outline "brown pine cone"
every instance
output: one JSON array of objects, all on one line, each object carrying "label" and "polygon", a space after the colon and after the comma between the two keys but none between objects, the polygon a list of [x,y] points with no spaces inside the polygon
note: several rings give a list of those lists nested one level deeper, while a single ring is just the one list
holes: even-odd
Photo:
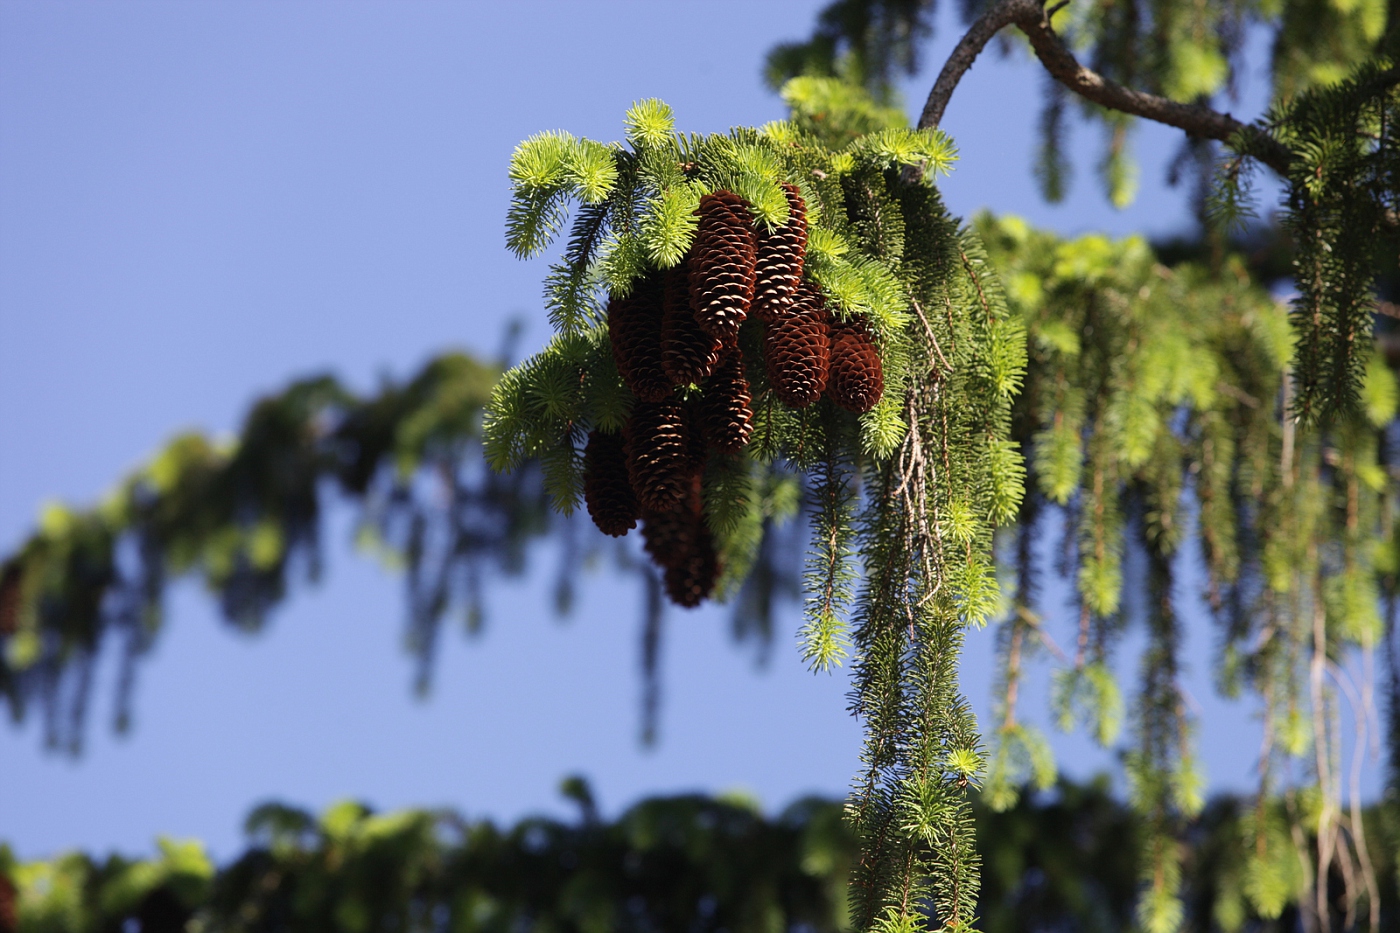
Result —
[{"label": "brown pine cone", "polygon": [[22,575],[21,566],[18,561],[13,561],[0,568],[0,636],[11,635],[18,631],[21,595]]},{"label": "brown pine cone", "polygon": [[727,191],[720,191],[703,197],[697,212],[700,217],[690,265],[690,298],[697,322],[705,332],[727,344],[735,343],[740,325],[746,317],[754,294],[755,283],[756,239],[746,206],[739,196]]},{"label": "brown pine cone", "polygon": [[658,402],[639,401],[634,405],[626,433],[628,477],[638,500],[644,509],[666,510],[680,501],[695,470],[688,435],[685,412],[681,402],[672,396]]},{"label": "brown pine cone", "polygon": [[879,400],[883,391],[883,375],[880,357],[863,321],[854,318],[845,323],[832,319],[830,327],[831,341],[829,376],[826,392],[835,404],[858,415],[870,410]]},{"label": "brown pine cone", "polygon": [[710,375],[719,358],[721,341],[701,329],[690,306],[688,286],[688,263],[683,263],[666,273],[661,338],[661,355],[666,374],[672,385],[686,385],[700,382]]},{"label": "brown pine cone", "polygon": [[0,933],[17,933],[19,928],[18,919],[18,892],[15,884],[7,874],[0,872]]},{"label": "brown pine cone", "polygon": [[644,549],[656,565],[663,568],[681,565],[693,549],[698,530],[703,521],[702,481],[699,473],[692,473],[687,479],[682,497],[669,508],[660,510],[644,509],[642,531]]},{"label": "brown pine cone", "polygon": [[768,322],[785,312],[793,302],[803,271],[807,238],[807,228],[805,204],[796,185],[785,182],[782,186],[787,196],[790,212],[789,219],[783,226],[758,234],[756,252],[756,282],[752,310],[759,319]]},{"label": "brown pine cone", "polygon": [[712,593],[719,575],[719,561],[711,536],[702,519],[694,547],[684,560],[675,566],[666,568],[663,575],[664,584],[669,598],[681,607],[690,608],[697,606]]},{"label": "brown pine cone", "polygon": [[620,434],[592,431],[589,436],[584,455],[584,496],[587,509],[596,526],[606,534],[616,537],[623,536],[635,526],[640,515],[640,508],[628,477],[626,450],[623,438]]},{"label": "brown pine cone", "polygon": [[687,428],[687,437],[691,466],[697,475],[703,474],[708,458],[710,444],[707,437],[705,421],[703,415],[702,397],[692,397],[686,401],[684,406]]},{"label": "brown pine cone", "polygon": [[764,329],[763,353],[766,373],[773,391],[784,404],[793,408],[804,408],[816,401],[827,387],[830,357],[830,315],[819,292],[805,281],[797,287],[794,300],[788,309],[769,320]]},{"label": "brown pine cone", "polygon": [[663,579],[669,599],[685,608],[694,607],[710,595],[718,578],[719,564],[712,537],[703,515],[701,477],[698,473],[692,475],[683,499],[670,509],[645,512],[642,528],[645,549],[657,565],[663,569]]},{"label": "brown pine cone", "polygon": [[754,416],[751,406],[750,387],[745,375],[741,353],[737,348],[727,352],[706,384],[700,400],[700,419],[706,439],[711,445],[727,453],[738,453],[747,443],[752,432]]},{"label": "brown pine cone", "polygon": [[608,306],[609,335],[617,368],[625,383],[638,399],[654,402],[659,401],[670,394],[671,384],[664,367],[661,343],[662,327],[661,284],[656,276],[641,281],[627,298],[611,297]]}]

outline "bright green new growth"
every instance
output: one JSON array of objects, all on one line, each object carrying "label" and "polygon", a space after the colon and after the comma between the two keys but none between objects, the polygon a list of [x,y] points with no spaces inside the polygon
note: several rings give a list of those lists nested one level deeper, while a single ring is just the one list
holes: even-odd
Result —
[{"label": "bright green new growth", "polygon": [[[768,388],[752,337],[741,334],[752,382],[755,431],[742,455],[712,458],[706,473],[706,515],[725,567],[720,596],[735,592],[759,548],[765,528],[795,511],[799,477],[805,476],[813,534],[805,582],[804,656],[816,670],[836,666],[853,654],[854,708],[866,725],[866,743],[849,813],[864,854],[853,881],[853,919],[863,929],[963,928],[973,923],[980,878],[966,795],[984,768],[976,724],[957,686],[957,658],[964,627],[984,625],[1002,606],[991,547],[994,528],[1013,519],[1021,503],[1024,467],[1009,434],[1012,401],[1025,371],[1025,331],[1009,310],[976,236],[948,217],[930,180],[956,158],[943,134],[894,126],[860,94],[840,98],[836,86],[807,82],[790,88],[794,120],[712,136],[672,136],[669,109],[650,100],[628,112],[626,146],[605,146],[554,133],[533,137],[515,154],[508,245],[523,258],[537,254],[560,228],[567,203],[578,204],[570,246],[547,282],[558,336],[541,352],[504,376],[487,411],[486,450],[493,467],[510,470],[538,458],[558,508],[574,508],[581,484],[581,440],[590,429],[618,430],[631,400],[611,361],[600,310],[608,294],[625,295],[639,276],[677,264],[691,246],[700,196],[721,189],[741,195],[760,231],[786,222],[789,206],[779,183],[797,183],[805,199],[810,227],[805,274],[820,286],[838,318],[863,318],[878,344],[885,379],[882,401],[859,418],[823,402],[801,412],[784,407]],[[576,164],[597,152],[611,155],[611,169],[590,161],[587,177],[608,181],[588,189]],[[812,120],[806,104],[823,107],[823,121]]]},{"label": "bright green new growth", "polygon": [[[992,806],[1011,806],[1020,780],[1041,783],[1035,745],[1015,716],[1026,652],[1044,648],[1058,659],[1052,701],[1063,728],[1081,724],[1104,746],[1126,725],[1129,737],[1125,763],[1133,805],[1143,821],[1138,922],[1143,929],[1171,933],[1182,924],[1182,832],[1201,807],[1203,779],[1188,700],[1181,685],[1182,631],[1176,575],[1189,534],[1199,544],[1208,574],[1208,600],[1222,630],[1217,679],[1227,696],[1250,690],[1266,713],[1258,808],[1240,872],[1220,879],[1216,904],[1237,930],[1247,915],[1276,918],[1286,902],[1323,914],[1331,907],[1307,902],[1348,872],[1346,909],[1377,918],[1374,836],[1358,815],[1360,806],[1337,750],[1345,715],[1363,737],[1378,726],[1350,683],[1373,676],[1356,669],[1382,637],[1381,599],[1395,592],[1395,481],[1387,435],[1395,415],[1396,376],[1367,342],[1360,347],[1360,405],[1303,426],[1289,416],[1289,370],[1298,363],[1286,307],[1255,287],[1234,259],[1218,270],[1160,266],[1142,241],[1084,237],[1070,242],[1032,231],[1014,217],[977,222],[1030,336],[1026,391],[1018,397],[1013,434],[1029,452],[1030,491],[1002,560],[1015,575],[1013,610],[1001,628],[1001,700],[988,786]],[[1080,622],[1071,647],[1061,649],[1036,611],[1047,512],[1058,512],[1063,532],[1056,563],[1076,584]],[[1147,642],[1127,711],[1109,665],[1126,625],[1138,617],[1146,624]],[[1272,820],[1288,826],[1282,843]]]}]

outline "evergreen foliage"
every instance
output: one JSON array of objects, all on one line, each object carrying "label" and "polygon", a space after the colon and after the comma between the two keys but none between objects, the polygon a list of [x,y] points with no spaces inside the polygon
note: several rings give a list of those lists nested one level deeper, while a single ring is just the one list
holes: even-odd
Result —
[{"label": "evergreen foliage", "polygon": [[[320,566],[319,526],[328,483],[362,505],[358,536],[365,549],[408,567],[409,648],[419,659],[421,688],[443,611],[455,604],[476,620],[480,614],[482,567],[519,571],[526,542],[546,531],[548,514],[534,470],[506,480],[479,466],[481,412],[500,370],[460,354],[438,357],[408,384],[386,384],[377,396],[360,399],[329,377],[306,379],[254,405],[236,441],[222,443],[194,433],[178,436],[94,508],[81,511],[54,504],[45,508],[37,531],[0,567],[0,685],[16,719],[36,704],[43,710],[49,744],[75,750],[80,743],[94,664],[103,648],[115,643],[121,656],[117,725],[125,729],[136,663],[151,649],[163,626],[163,590],[171,578],[197,577],[217,596],[226,620],[244,631],[258,631],[295,576],[317,576]],[[436,494],[445,497],[445,508],[429,504]]]},{"label": "evergreen foliage", "polygon": [[[1222,630],[1216,676],[1227,696],[1253,690],[1266,715],[1254,845],[1243,869],[1250,878],[1275,877],[1281,838],[1292,870],[1290,894],[1257,883],[1242,895],[1260,915],[1273,916],[1296,896],[1313,916],[1351,923],[1364,909],[1377,929],[1377,849],[1359,812],[1360,757],[1342,765],[1340,731],[1350,722],[1359,748],[1383,727],[1370,701],[1372,654],[1384,635],[1379,597],[1393,590],[1395,480],[1390,462],[1396,376],[1368,347],[1363,411],[1307,431],[1286,416],[1292,347],[1285,309],[1251,284],[1234,259],[1217,275],[1187,266],[1161,267],[1141,241],[1087,237],[1067,242],[1029,231],[1019,220],[982,218],[978,225],[1031,336],[1027,390],[1019,397],[1015,435],[1029,452],[1030,492],[1008,561],[1014,566],[1018,590],[1003,638],[1005,695],[990,781],[993,806],[1014,802],[1014,784],[1030,771],[1049,777],[1038,742],[1016,720],[1017,687],[1025,647],[1038,642],[1060,656],[1055,702],[1067,724],[1079,719],[1101,743],[1112,744],[1121,714],[1109,661],[1126,623],[1140,615],[1147,629],[1126,763],[1134,806],[1144,818],[1142,928],[1177,930],[1184,904],[1171,892],[1180,886],[1182,825],[1201,809],[1202,769],[1192,745],[1193,726],[1179,681],[1181,626],[1173,581],[1189,531],[1193,531],[1208,570],[1208,600]],[[1079,614],[1072,659],[1057,647],[1051,625],[1036,612],[1036,582],[1047,555],[1032,544],[1047,526],[1047,508],[1059,512],[1064,538],[1057,563],[1075,580]],[[1266,832],[1265,811],[1294,828],[1292,837]],[[1344,895],[1328,892],[1335,860],[1343,860]],[[1310,850],[1297,842],[1308,831],[1317,836]]]},{"label": "evergreen foliage", "polygon": [[[1255,160],[1270,166],[1287,186],[1284,220],[1295,247],[1295,322],[1301,342],[1294,368],[1293,414],[1305,422],[1350,414],[1359,400],[1377,276],[1400,244],[1396,196],[1400,162],[1394,137],[1400,43],[1400,8],[1384,1],[1243,0],[1203,3],[1180,0],[1128,0],[1095,4],[1065,1],[1046,5],[1043,29],[1068,62],[1053,62],[1042,44],[1034,48],[1048,70],[1039,145],[1032,169],[1047,200],[1059,201],[1066,191],[1071,167],[1065,157],[1067,89],[1085,94],[1080,114],[1104,127],[1105,145],[1098,169],[1108,199],[1119,208],[1134,200],[1138,171],[1130,152],[1134,115],[1090,102],[1085,86],[1111,84],[1162,104],[1235,125],[1233,134],[1189,130],[1167,174],[1171,185],[1193,176],[1196,214],[1209,228],[1236,224],[1254,215],[1251,176]],[[820,15],[811,40],[775,47],[765,73],[774,88],[795,77],[798,101],[835,100],[853,92],[831,90],[830,75],[864,86],[877,101],[892,99],[896,76],[916,73],[918,40],[932,32],[936,0],[833,0]],[[1209,109],[1221,97],[1233,101],[1245,70],[1246,36],[1271,33],[1271,110],[1248,127]],[[969,23],[1006,5],[1009,0],[964,0],[961,14]],[[878,111],[867,108],[858,132],[871,132],[870,120]],[[1092,80],[1085,78],[1075,56],[1089,64]]]},{"label": "evergreen foliage", "polygon": [[[1199,765],[1177,679],[1180,624],[1165,578],[1197,548],[1206,559],[1220,631],[1219,680],[1231,693],[1249,691],[1269,710],[1266,782],[1243,827],[1249,842],[1235,868],[1235,916],[1276,917],[1309,904],[1320,869],[1346,892],[1333,909],[1369,915],[1364,850],[1376,885],[1387,885],[1382,823],[1360,819],[1348,789],[1352,767],[1328,753],[1352,721],[1350,683],[1367,690],[1365,654],[1395,643],[1374,599],[1392,592],[1394,575],[1391,454],[1397,385],[1379,350],[1368,360],[1364,416],[1317,434],[1281,418],[1291,346],[1287,310],[1254,285],[1235,259],[1220,268],[1161,265],[1142,240],[1058,239],[1012,218],[980,218],[975,226],[1004,285],[1006,308],[1028,335],[1029,364],[1011,412],[1010,439],[1027,452],[1026,500],[995,505],[1018,519],[996,554],[1007,594],[1006,615],[996,614],[1003,663],[1001,700],[984,751],[969,739],[947,760],[975,774],[983,758],[984,801],[995,808],[1017,807],[1021,781],[1054,782],[1047,743],[1016,713],[1023,670],[1039,654],[1058,659],[1054,702],[1071,728],[1077,721],[1106,746],[1127,726],[1143,857],[1153,921],[1194,911],[1189,879],[1191,816],[1199,807]],[[723,551],[722,595],[746,613],[788,585],[774,528],[805,500],[812,521],[803,648],[815,667],[839,664],[854,645],[867,716],[891,729],[920,702],[959,705],[927,671],[860,640],[878,633],[898,646],[907,640],[908,619],[876,614],[862,548],[881,546],[898,561],[907,545],[871,523],[875,491],[891,488],[849,416],[826,404],[801,412],[761,405],[755,443],[711,475],[705,509]],[[366,497],[366,527],[383,528],[375,540],[399,541],[392,527],[480,542],[463,553],[494,561],[503,539],[472,536],[452,523],[474,515],[498,535],[503,517],[467,510],[442,516],[411,492],[423,464],[449,450],[469,451],[491,373],[448,356],[411,383],[361,401],[314,379],[258,405],[240,444],[224,449],[183,439],[122,488],[161,483],[145,513],[164,521],[161,583],[179,570],[219,582],[215,530],[234,476],[260,475],[249,463],[300,463]],[[111,577],[72,571],[119,552],[131,525],[103,525],[103,508],[46,524],[8,565],[7,579],[44,579],[52,588],[40,603],[7,596],[8,616],[56,647],[75,618],[103,633],[115,616],[79,616],[71,606],[111,607]],[[872,812],[891,821],[929,812],[902,768],[919,750],[897,747],[871,771]],[[516,562],[526,541],[547,529],[540,481],[466,473],[498,490],[495,508],[510,509]],[[1152,634],[1139,692],[1114,682],[1115,646],[1139,616]],[[930,532],[965,548],[987,535],[971,506],[955,498]],[[1075,583],[1081,610],[1066,619],[1037,601],[1036,580],[1061,567]],[[316,483],[283,481],[262,493],[265,514],[308,514]],[[42,661],[46,677],[77,684],[94,654],[56,649]],[[1015,385],[1015,373],[990,352],[963,367],[984,383]],[[43,702],[45,681],[18,668],[11,683],[20,700]],[[956,563],[965,591],[986,596],[987,566]],[[463,580],[428,561],[409,581]],[[958,636],[920,613],[918,633],[947,640]],[[1035,544],[1057,525],[1063,534],[1058,558]],[[1131,598],[1142,582],[1159,595],[1147,605]],[[393,507],[403,525],[368,524]],[[1323,870],[1316,845],[1330,838],[1333,855]],[[403,561],[424,561],[425,548],[400,548]],[[1381,719],[1369,712],[1366,734],[1379,737]],[[804,460],[779,459],[782,450],[802,449]],[[911,682],[889,697],[889,685],[907,675]],[[952,258],[971,240],[947,241]],[[1315,708],[1311,674],[1323,673]],[[1324,613],[1319,653],[1314,611]],[[941,259],[925,269],[936,287]],[[413,607],[450,604],[414,598]],[[763,411],[783,419],[765,428]],[[290,410],[305,422],[269,414]]]},{"label": "evergreen foliage", "polygon": [[[817,487],[806,635],[808,658],[819,668],[839,661],[848,631],[855,651],[852,708],[867,726],[863,766],[849,810],[862,850],[853,885],[853,916],[859,928],[906,929],[936,922],[956,929],[971,925],[980,877],[966,794],[982,770],[975,722],[957,687],[956,664],[964,627],[983,625],[999,605],[991,548],[993,528],[1014,518],[1021,496],[1021,457],[1008,440],[1011,404],[1024,368],[1024,330],[1008,310],[976,237],[948,217],[930,180],[953,161],[952,147],[939,133],[885,126],[836,148],[803,130],[802,119],[712,136],[629,136],[627,146],[587,146],[614,153],[605,223],[596,251],[571,254],[560,281],[594,280],[617,302],[690,253],[691,294],[700,327],[743,348],[760,344],[758,317],[733,316],[730,294],[743,286],[741,257],[754,251],[741,214],[751,215],[755,234],[778,230],[790,219],[789,193],[801,193],[809,221],[804,275],[833,313],[829,397],[809,407],[789,409],[767,383],[766,368],[748,364],[755,423],[751,443],[729,448],[747,477],[808,472]],[[559,320],[560,334],[550,346],[505,376],[487,414],[486,443],[497,468],[512,469],[532,455],[546,464],[576,464],[576,439],[610,416],[593,399],[631,394],[594,336]],[[634,401],[628,429],[634,453],[633,484],[644,506],[668,489],[672,471],[657,473],[661,447],[684,445],[684,427],[656,406],[680,412],[695,388],[681,385],[671,401]],[[523,142],[515,157],[513,217],[532,216],[544,190],[533,178],[555,178],[570,155],[559,133]],[[720,554],[734,553],[732,509],[713,506],[741,498],[710,494],[706,517]],[[691,590],[671,587],[673,554],[684,538],[649,531],[647,550],[665,567],[672,599],[691,606]],[[574,244],[591,229],[590,198],[575,187]],[[683,191],[699,223],[659,222]],[[571,509],[577,481],[551,485],[559,509]],[[509,244],[524,258],[535,250],[512,229]],[[642,103],[631,111],[665,112],[659,104]],[[839,120],[827,120],[837,140],[846,135]],[[765,511],[759,497],[747,496],[750,511]]]},{"label": "evergreen foliage", "polygon": [[[75,852],[40,861],[18,862],[0,848],[0,928],[17,933],[108,933],[139,926],[143,933],[425,930],[492,931],[547,929],[568,933],[607,930],[845,931],[852,928],[845,880],[858,852],[840,803],[807,797],[768,817],[741,798],[686,796],[642,800],[611,820],[601,820],[587,783],[573,777],[562,789],[580,808],[576,819],[528,818],[508,827],[443,811],[374,812],[357,802],[336,803],[319,815],[274,802],[258,806],[246,819],[247,849],[217,868],[198,842],[161,839],[154,858],[96,857]],[[1139,866],[1131,844],[1143,822],[1099,785],[1058,784],[1050,794],[1025,793],[1011,809],[972,808],[985,865],[977,909],[987,933],[1048,929],[1107,933],[1131,927]],[[1256,911],[1243,895],[1252,810],[1236,798],[1218,798],[1191,821],[1181,861],[1184,930],[1288,929],[1297,918],[1290,908]],[[1384,848],[1381,897],[1391,911],[1400,896],[1393,876],[1398,840]],[[1276,868],[1286,876],[1297,864],[1284,859]],[[1377,810],[1364,816],[1383,831]],[[7,911],[6,890],[17,895]]]},{"label": "evergreen foliage", "polygon": [[[1140,238],[1062,240],[1007,217],[960,229],[941,207],[930,177],[953,158],[946,138],[910,129],[849,85],[810,75],[788,90],[792,120],[713,136],[677,136],[667,107],[644,101],[627,113],[625,146],[547,134],[524,142],[511,167],[516,190],[507,240],[521,256],[540,253],[574,213],[573,230],[545,284],[557,335],[543,351],[499,378],[478,429],[488,376],[450,390],[447,374],[361,402],[327,380],[305,382],[257,411],[232,451],[191,441],[128,484],[123,505],[49,520],[0,577],[11,706],[80,686],[84,671],[129,589],[157,600],[164,573],[198,569],[219,590],[260,611],[280,597],[286,568],[266,555],[312,554],[320,477],[415,518],[403,552],[414,568],[436,547],[411,490],[424,464],[460,471],[518,497],[486,500],[513,518],[517,543],[543,528],[543,496],[566,512],[582,500],[587,436],[626,430],[636,401],[620,370],[605,308],[643,297],[688,255],[702,198],[720,190],[742,197],[757,233],[785,228],[793,210],[784,183],[800,189],[809,221],[803,276],[838,321],[870,332],[885,385],[876,407],[858,417],[829,401],[790,407],[769,382],[757,316],[739,326],[738,349],[751,396],[752,434],[738,453],[709,455],[696,511],[714,545],[717,597],[760,609],[786,587],[773,537],[804,501],[813,538],[805,574],[803,652],[815,669],[851,662],[852,702],[868,737],[848,813],[859,843],[849,917],[864,930],[997,924],[977,890],[1000,869],[978,859],[969,789],[1000,813],[1027,806],[1020,787],[1055,782],[1048,742],[1017,715],[1025,667],[1041,652],[1057,659],[1052,703],[1062,722],[1111,747],[1123,731],[1133,813],[1133,892],[1112,923],[1162,933],[1205,924],[1232,931],[1251,921],[1386,928],[1400,785],[1400,695],[1392,607],[1397,573],[1394,362],[1368,332],[1371,258],[1357,265],[1348,217],[1384,227],[1393,186],[1384,156],[1391,88],[1383,71],[1300,96],[1273,131],[1319,156],[1296,180],[1327,223],[1293,227],[1294,239],[1322,231],[1296,262],[1325,262],[1316,290],[1299,298],[1326,326],[1290,328],[1288,311],[1254,283],[1244,263],[1215,249],[1208,263],[1166,266]],[[1219,624],[1217,679],[1228,695],[1250,694],[1265,711],[1260,792],[1230,819],[1240,845],[1197,848],[1203,783],[1181,671],[1180,567],[1198,551],[1208,571],[1210,605]],[[985,748],[956,682],[957,654],[967,628],[997,622],[1002,690]],[[1381,736],[1373,661],[1378,646],[1389,663],[1389,803],[1367,816],[1356,788],[1365,758],[1340,761],[1344,728],[1362,751]],[[1115,683],[1116,650],[1135,619],[1148,635],[1135,691]],[[1050,567],[1073,582],[1077,610],[1063,622],[1039,602],[1037,582]],[[443,572],[410,577],[434,620],[459,575]],[[1327,136],[1335,111],[1381,131],[1372,150]],[[459,454],[480,441],[493,467],[518,471],[510,482],[473,473]],[[648,573],[647,657],[655,657],[661,582]],[[122,547],[156,541],[138,577],[120,575]],[[499,540],[465,537],[441,554],[485,557]],[[678,386],[669,403],[685,411],[704,385]],[[1058,557],[1036,543],[1058,525]],[[1244,161],[1220,190],[1242,192]]]},{"label": "evergreen foliage", "polygon": [[[593,537],[580,540],[570,521],[550,514],[547,459],[534,455],[517,474],[502,478],[484,465],[481,425],[485,403],[503,386],[498,365],[446,352],[404,383],[386,381],[374,395],[358,396],[329,377],[306,378],[254,403],[236,439],[216,441],[198,433],[180,434],[91,509],[46,504],[34,533],[0,563],[0,686],[15,722],[36,711],[43,717],[46,745],[76,754],[82,745],[95,667],[104,651],[119,653],[115,728],[130,727],[136,673],[165,629],[164,590],[179,578],[198,578],[217,600],[226,621],[243,633],[259,633],[297,580],[315,581],[322,570],[320,528],[328,503],[347,502],[356,509],[356,549],[404,578],[408,611],[404,644],[415,665],[415,689],[427,691],[443,623],[458,620],[469,634],[479,631],[486,616],[487,586],[493,576],[523,574],[534,543],[564,540],[553,599],[559,613],[570,611],[579,572],[603,559],[641,584],[642,632],[658,632],[661,608],[647,602],[647,570]],[[752,643],[761,657],[769,647],[776,602],[795,598],[795,570],[786,566],[793,526],[773,532],[797,511],[797,485],[781,472],[761,478],[734,472],[715,478],[715,501],[730,501],[721,592],[734,599],[733,630],[736,641]],[[619,398],[599,401],[599,410],[617,412],[599,423],[620,431],[626,413]],[[643,735],[655,736],[657,708],[643,703]],[[651,652],[642,673],[653,696],[658,658]],[[564,479],[577,480],[571,464]]]},{"label": "evergreen foliage", "polygon": [[[1395,121],[1400,114],[1400,71],[1387,62],[1370,62],[1341,81],[1303,92],[1270,115],[1276,131],[1296,155],[1290,167],[1287,225],[1295,244],[1294,281],[1299,293],[1293,312],[1302,339],[1297,353],[1295,410],[1303,420],[1355,409],[1364,382],[1367,345],[1374,309],[1373,281],[1382,249],[1394,253],[1394,230],[1400,198],[1400,153],[1396,149]],[[1388,224],[1392,236],[1380,237]]]}]

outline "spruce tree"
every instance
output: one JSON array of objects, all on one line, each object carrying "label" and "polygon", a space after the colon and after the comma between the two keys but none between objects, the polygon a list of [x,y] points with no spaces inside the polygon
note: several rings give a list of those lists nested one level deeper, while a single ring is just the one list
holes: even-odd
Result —
[{"label": "spruce tree", "polygon": [[[997,811],[1022,806],[1021,788],[1054,784],[1049,743],[1017,714],[1025,668],[1039,652],[1058,661],[1053,701],[1061,722],[1112,746],[1122,731],[1138,834],[1136,924],[1152,932],[1298,917],[1307,930],[1384,926],[1382,872],[1400,821],[1400,684],[1393,614],[1397,574],[1394,354],[1376,283],[1395,250],[1396,13],[1375,3],[1052,5],[1026,0],[969,5],[969,29],[935,83],[917,129],[907,128],[889,88],[929,29],[932,3],[837,0],[810,41],[776,50],[769,67],[793,112],[789,121],[708,136],[678,135],[666,105],[644,100],[625,114],[626,142],[611,145],[551,132],[525,141],[514,156],[507,245],[522,257],[538,255],[574,216],[563,258],[546,276],[553,342],[493,385],[466,362],[378,400],[356,400],[325,379],[302,384],[254,413],[236,450],[184,438],[96,511],[55,511],[0,574],[1,683],[15,709],[34,699],[71,714],[104,629],[126,631],[131,659],[150,645],[164,575],[199,568],[236,622],[254,626],[283,592],[289,555],[314,555],[318,477],[330,475],[375,506],[370,530],[401,529],[425,658],[463,553],[480,560],[543,529],[542,496],[566,514],[583,505],[609,535],[637,525],[656,568],[643,578],[682,605],[741,597],[747,580],[772,593],[771,536],[803,501],[812,538],[803,578],[802,652],[817,670],[849,661],[866,743],[847,813],[859,841],[850,910],[862,930],[973,925],[981,876],[967,795],[977,787]],[[1102,179],[1115,204],[1132,197],[1131,121],[1150,118],[1187,131],[1182,157],[1195,168],[1207,262],[1166,264],[1139,238],[1061,240],[1006,217],[962,226],[943,209],[933,180],[954,154],[937,125],[962,73],[1005,26],[1017,26],[1048,73],[1045,137],[1037,165],[1047,196],[1063,193],[1066,94],[1076,94],[1107,133]],[[1227,695],[1252,694],[1265,712],[1259,790],[1236,823],[1244,854],[1221,859],[1209,922],[1195,908],[1187,838],[1205,803],[1190,706],[1180,684],[1183,621],[1174,596],[1189,535],[1204,555],[1219,633],[1218,678]],[[1251,172],[1280,177],[1296,300],[1282,308],[1228,249],[1227,224],[1249,217]],[[447,545],[428,534],[407,479],[436,457],[453,477],[467,443],[511,475],[463,488]],[[1239,66],[1242,30],[1259,22],[1275,29],[1273,109],[1246,125],[1210,106]],[[985,746],[957,684],[957,654],[966,632],[997,621],[1002,691]],[[1065,530],[1056,569],[1073,580],[1077,612],[1061,627],[1036,597],[1045,551],[1036,545],[1055,514]],[[1364,759],[1340,760],[1345,725],[1362,751],[1388,729],[1387,808],[1367,815],[1355,790]],[[1131,691],[1112,673],[1136,589],[1148,641]],[[126,576],[114,556],[123,540],[138,543],[142,572]],[[1377,707],[1375,663],[1387,666],[1388,724]],[[507,535],[466,535],[471,513]]]}]

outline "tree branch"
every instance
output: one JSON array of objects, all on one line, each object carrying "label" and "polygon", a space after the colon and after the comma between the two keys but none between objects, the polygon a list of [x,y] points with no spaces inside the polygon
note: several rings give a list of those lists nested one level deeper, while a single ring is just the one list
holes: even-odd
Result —
[{"label": "tree branch", "polygon": [[1013,24],[1027,36],[1037,56],[1052,77],[1082,97],[1101,106],[1182,129],[1191,136],[1226,141],[1240,132],[1249,142],[1250,154],[1285,176],[1292,156],[1286,147],[1260,129],[1203,106],[1184,104],[1156,95],[1128,89],[1081,65],[1054,31],[1041,0],[1000,0],[972,25],[949,56],[930,93],[919,121],[919,128],[937,127],[957,84],[995,33]]}]

